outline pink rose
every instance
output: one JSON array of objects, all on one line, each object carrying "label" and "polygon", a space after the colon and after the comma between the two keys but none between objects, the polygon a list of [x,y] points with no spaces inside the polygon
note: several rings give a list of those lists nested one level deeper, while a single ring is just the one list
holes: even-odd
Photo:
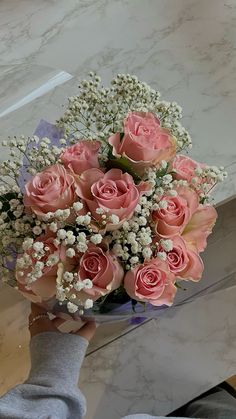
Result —
[{"label": "pink rose", "polygon": [[[174,175],[175,179],[180,180],[180,179],[188,181],[190,184],[193,177],[197,179],[198,179],[197,175],[195,174],[195,170],[198,168],[202,168],[205,166],[201,163],[199,163],[186,156],[182,155],[177,155],[173,161],[172,165],[173,169],[175,169],[176,173]],[[201,179],[199,179],[200,183]]]},{"label": "pink rose", "polygon": [[199,252],[203,252],[207,244],[207,238],[211,233],[216,221],[217,217],[217,213],[214,207],[209,205],[204,206],[200,204],[198,208],[191,218],[188,223],[185,227],[182,235],[184,239],[188,244],[191,248],[195,249]]},{"label": "pink rose", "polygon": [[115,215],[119,217],[120,222],[117,225],[112,222],[107,222],[107,231],[119,228],[123,222],[131,217],[139,201],[140,195],[149,189],[149,184],[142,182],[138,185],[135,185],[132,176],[127,173],[122,173],[122,171],[118,169],[112,169],[105,173],[98,169],[89,169],[81,175],[77,182],[77,194],[87,205],[94,219],[101,221],[101,215],[97,214],[96,210],[99,208],[103,209],[108,219],[110,215]]},{"label": "pink rose", "polygon": [[172,238],[173,245],[173,249],[167,253],[167,262],[169,266],[171,272],[178,278],[195,281],[199,281],[201,279],[204,267],[203,263],[198,253],[190,249],[185,242],[182,237],[176,236]]},{"label": "pink rose", "polygon": [[[65,248],[62,246],[55,246],[54,241],[55,237],[49,237],[44,235],[37,238],[36,243],[39,242],[44,244],[44,253],[40,259],[34,259],[34,251],[31,247],[27,252],[31,259],[32,263],[32,269],[37,261],[45,263],[48,259],[49,256],[54,257],[56,262],[51,266],[47,266],[46,263],[42,271],[42,276],[30,284],[30,289],[26,289],[27,279],[27,274],[31,274],[32,270],[31,268],[23,269],[16,265],[16,278],[19,285],[19,289],[23,292],[24,296],[32,301],[37,302],[42,302],[43,300],[47,300],[55,296],[56,292],[56,278],[58,263],[61,260],[65,260]],[[19,255],[17,261],[18,260],[23,256]],[[23,276],[19,273],[23,271]]]},{"label": "pink rose", "polygon": [[113,147],[113,156],[124,156],[129,159],[132,165],[136,171],[142,174],[145,168],[153,165],[157,165],[163,160],[169,161],[173,158],[176,152],[176,142],[167,129],[161,127],[159,119],[154,114],[147,112],[130,112],[124,122],[124,136],[122,140],[119,133],[113,135],[109,138],[109,142]]},{"label": "pink rose", "polygon": [[98,152],[100,147],[100,141],[83,140],[76,143],[76,144],[66,148],[64,152],[60,156],[62,162],[65,167],[75,174],[79,175],[88,169],[93,168],[99,168],[98,156]]},{"label": "pink rose", "polygon": [[58,209],[65,209],[71,206],[75,200],[75,181],[73,176],[67,172],[63,166],[59,164],[56,164],[35,175],[25,186],[24,205],[32,210],[36,215],[41,216],[49,212],[54,212]]},{"label": "pink rose", "polygon": [[130,297],[136,300],[150,303],[155,306],[160,306],[164,305],[171,306],[173,302],[176,293],[175,280],[175,276],[171,273],[167,263],[157,258],[136,267],[125,274],[124,285],[126,291]]},{"label": "pink rose", "polygon": [[88,249],[81,258],[78,270],[79,280],[90,279],[94,286],[90,289],[84,289],[78,294],[78,298],[82,301],[88,298],[90,298],[94,301],[103,296],[118,288],[121,284],[123,278],[124,272],[122,267],[115,256],[111,252],[102,250],[103,249],[94,245],[89,245]]},{"label": "pink rose", "polygon": [[157,234],[163,237],[171,237],[177,234],[181,234],[187,224],[196,210],[198,206],[198,197],[197,193],[193,190],[189,188],[182,187],[178,189],[178,195],[175,197],[167,196],[163,196],[163,198],[167,203],[167,208],[160,209],[153,212],[152,217],[155,224],[155,229]]}]

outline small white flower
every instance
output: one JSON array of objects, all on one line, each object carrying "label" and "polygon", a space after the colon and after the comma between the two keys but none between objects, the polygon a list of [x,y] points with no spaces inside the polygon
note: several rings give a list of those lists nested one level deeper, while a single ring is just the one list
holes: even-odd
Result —
[{"label": "small white flower", "polygon": [[150,259],[152,255],[152,251],[150,247],[144,247],[142,251],[142,254],[145,259]]},{"label": "small white flower", "polygon": [[62,229],[59,229],[57,233],[57,235],[58,239],[63,240],[66,238],[67,234],[66,235],[66,230]]},{"label": "small white flower", "polygon": [[16,199],[11,199],[10,202],[9,202],[12,209],[17,207],[20,203],[20,201]]},{"label": "small white flower", "polygon": [[68,282],[72,282],[73,280],[73,273],[66,271],[65,273],[64,271],[63,278],[64,280]]},{"label": "small white flower", "polygon": [[199,176],[201,175],[203,171],[201,167],[199,165],[197,168],[196,166],[195,173],[198,177]]},{"label": "small white flower", "polygon": [[63,217],[63,210],[59,209],[57,211],[56,209],[55,215],[58,219],[59,218]]},{"label": "small white flower", "polygon": [[104,214],[104,210],[101,208],[97,208],[96,211],[96,213],[100,215]]},{"label": "small white flower", "polygon": [[158,252],[157,254],[157,258],[158,256],[161,260],[165,261],[167,257],[167,254],[164,252]]},{"label": "small white flower", "polygon": [[59,141],[61,145],[66,145],[67,143],[65,139],[60,139]]},{"label": "small white flower", "polygon": [[139,241],[141,245],[147,245],[151,244],[152,240],[151,236],[146,233],[144,233],[140,234],[140,236]]},{"label": "small white flower", "polygon": [[9,217],[8,216],[7,212],[2,212],[1,214],[1,218],[4,220],[5,220]]},{"label": "small white flower", "polygon": [[159,204],[160,209],[167,209],[168,205],[167,201],[163,199],[164,200],[159,201],[158,206]]},{"label": "small white flower", "polygon": [[164,175],[162,179],[164,184],[166,185],[172,182],[172,175],[168,174],[166,175]]},{"label": "small white flower", "polygon": [[36,241],[37,242],[33,243],[33,249],[37,252],[41,252],[39,251],[43,250],[44,244],[42,242]]},{"label": "small white flower", "polygon": [[169,239],[163,240],[165,239],[161,239],[160,242],[161,245],[163,249],[167,252],[171,251],[173,248],[173,241]]},{"label": "small white flower", "polygon": [[22,246],[23,250],[26,250],[32,247],[33,243],[33,239],[31,238],[26,238],[23,243]]},{"label": "small white flower", "polygon": [[119,218],[117,215],[113,214],[109,217],[110,222],[116,225],[119,224],[120,219]]},{"label": "small white flower", "polygon": [[127,243],[132,244],[134,244],[136,241],[136,233],[132,232],[129,232],[127,235]]},{"label": "small white flower", "polygon": [[142,205],[146,205],[147,201],[147,198],[144,196],[142,196],[140,200],[140,204]]},{"label": "small white flower", "polygon": [[63,219],[67,219],[70,215],[70,209],[64,209],[63,212]]},{"label": "small white flower", "polygon": [[113,247],[113,249],[112,249],[114,254],[118,257],[122,257],[124,252],[122,246],[120,244],[116,243]]},{"label": "small white flower", "polygon": [[53,232],[55,233],[56,232],[58,227],[57,228],[57,223],[56,222],[52,222],[49,226],[49,229]]},{"label": "small white flower", "polygon": [[135,207],[135,212],[140,213],[142,208],[140,204],[137,204],[136,209]]},{"label": "small white flower", "polygon": [[83,225],[84,223],[85,216],[81,215],[76,218],[76,223],[79,224]]},{"label": "small white flower", "polygon": [[167,194],[172,197],[176,197],[178,194],[176,190],[172,189],[168,191],[167,190]]},{"label": "small white flower", "polygon": [[25,261],[23,257],[19,258],[17,260],[17,267],[21,269],[25,267]]},{"label": "small white flower", "polygon": [[70,258],[73,258],[75,255],[75,250],[72,248],[68,248],[66,251],[66,256]]},{"label": "small white flower", "polygon": [[78,306],[75,304],[71,302],[68,302],[67,304],[67,308],[70,313],[74,313],[78,310]]},{"label": "small white flower", "polygon": [[54,254],[53,254],[48,257],[48,261],[49,261],[51,266],[56,265],[59,261],[59,256]]},{"label": "small white flower", "polygon": [[86,234],[84,232],[80,232],[77,237],[77,241],[80,242],[86,242]]},{"label": "small white flower", "polygon": [[128,221],[125,221],[122,226],[123,230],[125,231],[129,231],[130,229],[130,225]]},{"label": "small white flower", "polygon": [[167,162],[164,160],[162,160],[160,164],[160,165],[162,169],[166,169],[167,167]]},{"label": "small white flower", "polygon": [[69,235],[65,240],[65,244],[70,245],[74,244],[76,240],[76,237],[73,235]]},{"label": "small white flower", "polygon": [[87,299],[84,304],[84,308],[87,309],[89,309],[93,307],[93,300],[91,299]]},{"label": "small white flower", "polygon": [[145,226],[147,223],[147,219],[143,216],[141,216],[138,220],[138,224],[141,226]]},{"label": "small white flower", "polygon": [[84,288],[87,289],[91,289],[93,286],[93,284],[91,280],[89,279],[85,279],[84,281],[83,279]]},{"label": "small white flower", "polygon": [[84,242],[78,242],[76,246],[76,250],[77,248],[78,252],[85,253],[87,251],[88,247],[86,243]]},{"label": "small white flower", "polygon": [[83,204],[80,202],[75,202],[73,205],[73,207],[75,211],[79,211],[83,208]]},{"label": "small white flower", "polygon": [[133,243],[135,244],[132,244],[131,248],[131,252],[134,254],[137,254],[139,251],[139,246],[137,242]]},{"label": "small white flower", "polygon": [[162,196],[164,193],[164,189],[161,187],[159,187],[155,189],[155,192],[157,196]]},{"label": "small white flower", "polygon": [[75,290],[77,291],[81,291],[84,287],[84,283],[81,281],[76,282],[74,285],[73,284]]},{"label": "small white flower", "polygon": [[132,256],[130,259],[130,263],[133,265],[138,263],[139,262],[139,258],[136,256]]},{"label": "small white flower", "polygon": [[100,244],[102,241],[102,235],[100,234],[95,234],[90,237],[90,241],[94,244]]},{"label": "small white flower", "polygon": [[85,225],[89,225],[91,221],[91,216],[87,214],[84,216],[84,223]]}]

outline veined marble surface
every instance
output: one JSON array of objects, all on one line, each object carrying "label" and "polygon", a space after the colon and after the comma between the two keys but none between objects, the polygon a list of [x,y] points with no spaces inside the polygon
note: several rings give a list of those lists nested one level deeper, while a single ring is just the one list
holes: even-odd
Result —
[{"label": "veined marble surface", "polygon": [[4,107],[6,98],[14,103],[22,93],[39,87],[44,75],[64,71],[72,74],[75,78],[15,112],[0,119],[1,137],[11,134],[29,134],[33,132],[40,118],[45,118],[52,122],[62,113],[61,105],[71,93],[75,91],[78,76],[84,77],[89,70],[97,70],[103,77],[105,82],[118,72],[134,73],[162,92],[165,98],[179,102],[184,108],[184,124],[192,134],[194,145],[192,154],[196,159],[212,164],[225,165],[230,173],[229,179],[216,192],[215,201],[218,205],[236,194],[236,151],[235,128],[236,84],[236,56],[235,52],[236,36],[236,4],[234,0],[175,0],[134,0],[63,0],[13,1],[2,0],[0,6],[0,39],[1,87],[3,98],[0,102],[0,114]]},{"label": "veined marble surface", "polygon": [[166,415],[224,380],[236,372],[236,324],[235,309],[236,287],[203,297],[188,305],[176,310],[169,310],[168,315],[158,320],[152,320],[117,340],[109,344],[106,348],[100,349],[86,358],[81,372],[80,386],[88,401],[88,410],[86,419],[119,419],[125,415],[137,413],[147,413],[153,415]]}]

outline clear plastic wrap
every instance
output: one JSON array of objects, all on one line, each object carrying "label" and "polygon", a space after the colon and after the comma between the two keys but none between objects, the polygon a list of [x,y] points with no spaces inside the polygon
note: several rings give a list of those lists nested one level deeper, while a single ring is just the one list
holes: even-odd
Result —
[{"label": "clear plastic wrap", "polygon": [[[128,319],[132,322],[137,323],[141,322],[148,318],[158,317],[171,308],[165,306],[159,307],[155,307],[149,304],[144,305],[133,300],[118,302],[111,301],[102,308],[98,308],[95,304],[93,309],[87,310],[82,315],[79,311],[74,314],[68,313],[66,304],[59,304],[55,299],[51,299],[42,304],[47,310],[56,315],[66,318],[71,317],[75,319],[79,318],[86,319],[94,318],[98,322],[111,322]],[[48,74],[48,79],[41,84],[42,78],[38,79],[36,85],[30,89],[23,95],[18,94],[13,96],[3,103],[1,103],[0,112],[0,118],[16,110],[51,90],[57,85],[63,83],[72,77],[68,74],[63,72],[53,71]],[[197,283],[181,281],[181,287],[178,291],[172,308],[176,308],[188,303],[203,295],[211,293],[219,289],[231,286],[231,277],[217,281],[213,278],[208,277]],[[59,145],[59,140],[62,136],[62,132],[54,125],[42,119],[38,125],[34,133],[40,139],[44,137],[49,137],[53,145]],[[29,174],[23,169],[19,175],[19,184],[23,192],[25,182],[29,179]],[[15,259],[11,263],[11,268],[14,269]],[[13,281],[10,285],[14,286],[16,285]]]}]

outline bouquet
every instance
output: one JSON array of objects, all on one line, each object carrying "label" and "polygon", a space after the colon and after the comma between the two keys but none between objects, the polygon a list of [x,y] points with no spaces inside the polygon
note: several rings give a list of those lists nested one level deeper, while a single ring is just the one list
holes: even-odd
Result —
[{"label": "bouquet", "polygon": [[56,306],[72,315],[107,313],[128,303],[131,310],[171,306],[182,281],[200,281],[203,271],[203,263],[200,255],[206,247],[206,241],[216,221],[217,212],[209,202],[210,193],[217,183],[226,177],[225,169],[196,162],[186,154],[191,147],[190,135],[180,122],[183,113],[177,103],[160,100],[160,94],[135,76],[119,74],[112,80],[109,88],[102,87],[100,77],[91,72],[89,79],[81,81],[79,94],[69,98],[67,109],[55,128],[58,138],[48,137],[14,137],[2,142],[9,150],[10,158],[0,164],[0,278],[18,289],[26,298],[53,310]]}]

